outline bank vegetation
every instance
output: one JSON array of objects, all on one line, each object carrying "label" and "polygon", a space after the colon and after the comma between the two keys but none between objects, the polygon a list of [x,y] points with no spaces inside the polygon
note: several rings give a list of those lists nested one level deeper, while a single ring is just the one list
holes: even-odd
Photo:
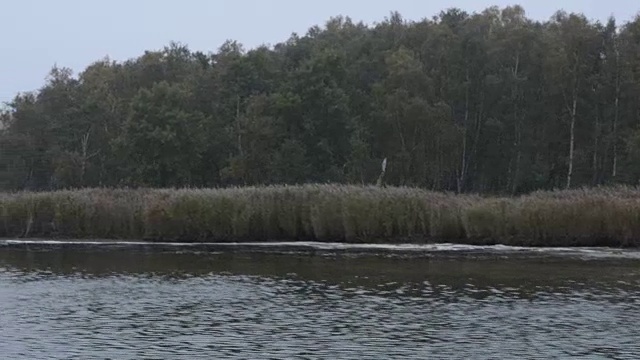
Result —
[{"label": "bank vegetation", "polygon": [[0,193],[0,238],[91,238],[163,241],[239,241],[314,241],[410,243],[440,242],[542,246],[637,246],[640,238],[640,191],[631,187],[616,187],[537,192],[519,197],[489,197],[477,195],[433,192],[415,188],[336,185],[244,187],[219,189],[90,189],[43,192]]}]

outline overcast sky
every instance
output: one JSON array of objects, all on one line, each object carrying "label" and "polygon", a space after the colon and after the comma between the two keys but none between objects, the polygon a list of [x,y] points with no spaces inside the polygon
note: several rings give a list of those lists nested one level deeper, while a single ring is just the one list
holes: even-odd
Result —
[{"label": "overcast sky", "polygon": [[286,40],[293,31],[303,35],[310,26],[322,24],[332,16],[343,15],[371,24],[382,20],[396,9],[407,19],[416,20],[435,15],[446,8],[457,7],[469,12],[480,11],[491,5],[504,6],[518,3],[524,7],[529,17],[540,20],[548,19],[558,9],[583,13],[590,19],[606,20],[612,14],[621,23],[632,19],[640,10],[640,3],[634,0],[524,0],[516,1],[494,0],[308,0],[116,0],[103,1],[82,0],[2,0],[0,4],[0,32],[3,36],[0,42],[0,103],[11,99],[17,92],[37,89],[43,84],[45,76],[53,65],[69,67],[78,72],[94,61],[107,56],[118,61],[139,56],[145,50],[159,49],[173,41],[185,43],[193,50],[214,51],[227,39],[237,40],[249,48],[262,44],[272,44]]}]

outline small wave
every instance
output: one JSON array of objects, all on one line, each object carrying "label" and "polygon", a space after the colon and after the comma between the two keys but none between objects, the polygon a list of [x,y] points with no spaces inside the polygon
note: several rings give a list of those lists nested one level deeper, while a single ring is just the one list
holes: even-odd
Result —
[{"label": "small wave", "polygon": [[500,245],[472,245],[448,243],[422,244],[361,244],[318,242],[239,242],[217,243],[158,242],[136,241],[102,240],[74,240],[20,239],[5,239],[0,241],[0,246],[21,246],[28,245],[48,247],[66,246],[89,247],[149,247],[185,249],[191,248],[206,249],[222,251],[228,250],[283,251],[306,251],[388,253],[439,254],[437,253],[504,255],[557,256],[602,259],[614,258],[619,259],[640,259],[640,250],[599,247],[531,247]]}]

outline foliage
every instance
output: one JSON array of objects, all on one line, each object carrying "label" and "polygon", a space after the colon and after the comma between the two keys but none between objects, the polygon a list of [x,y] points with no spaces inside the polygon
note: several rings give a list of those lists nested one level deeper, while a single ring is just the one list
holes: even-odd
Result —
[{"label": "foliage", "polygon": [[68,69],[54,67],[41,90],[17,95],[0,116],[0,190],[48,190],[89,187],[216,187],[220,186],[317,183],[374,184],[383,158],[389,158],[386,184],[448,191],[513,195],[534,191],[608,184],[636,184],[640,178],[638,134],[640,130],[640,17],[620,26],[612,19],[606,24],[587,20],[583,15],[560,12],[544,23],[529,19],[522,8],[516,6],[470,14],[458,9],[450,9],[433,18],[409,23],[397,13],[371,27],[343,17],[332,18],[322,27],[314,26],[303,36],[294,35],[282,43],[245,50],[242,45],[230,40],[213,53],[194,52],[178,42],[121,63],[102,58],[74,77]]}]

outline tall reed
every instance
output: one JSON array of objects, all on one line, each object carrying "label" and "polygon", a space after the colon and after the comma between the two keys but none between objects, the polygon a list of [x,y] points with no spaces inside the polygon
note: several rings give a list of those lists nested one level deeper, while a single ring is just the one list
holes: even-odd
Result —
[{"label": "tall reed", "polygon": [[366,242],[444,242],[549,246],[640,246],[640,190],[628,187],[585,189],[553,192],[537,192],[526,196],[507,198],[449,194],[404,187],[369,187],[330,185],[304,185],[208,189],[142,189],[134,190],[90,189],[35,193],[26,192],[0,193],[0,237],[143,239],[161,241],[321,241]]}]

